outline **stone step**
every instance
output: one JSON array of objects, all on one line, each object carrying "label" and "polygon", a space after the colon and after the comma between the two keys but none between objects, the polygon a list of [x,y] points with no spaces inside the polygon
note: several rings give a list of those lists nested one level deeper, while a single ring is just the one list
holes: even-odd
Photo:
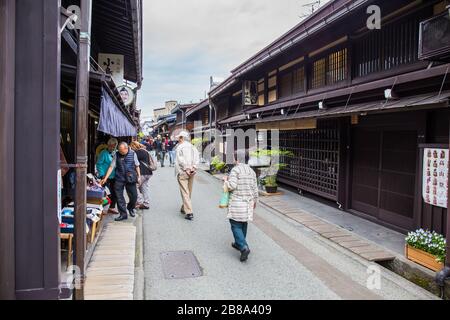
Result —
[{"label": "stone step", "polygon": [[303,210],[286,205],[280,200],[263,200],[262,203],[291,219],[316,232],[325,238],[335,243],[367,260],[375,262],[395,260],[395,255],[384,249],[371,243],[370,241],[357,236],[347,230],[326,221],[314,215]]}]

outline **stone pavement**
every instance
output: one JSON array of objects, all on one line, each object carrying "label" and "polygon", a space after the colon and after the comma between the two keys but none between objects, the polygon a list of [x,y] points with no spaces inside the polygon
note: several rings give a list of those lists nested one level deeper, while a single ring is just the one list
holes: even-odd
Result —
[{"label": "stone pavement", "polygon": [[[337,208],[337,204],[312,196],[301,195],[285,188],[278,187],[281,195],[274,197],[262,197],[260,198],[263,203],[282,214],[290,213],[298,211],[303,214],[311,215],[321,221],[336,227],[341,231],[345,232],[349,232],[353,235],[375,245],[388,249],[392,253],[399,255],[404,255],[405,245],[405,235],[370,221],[341,210]],[[214,176],[217,180],[222,181],[223,173]],[[278,204],[278,208],[273,208],[272,204]]]},{"label": "stone pavement", "polygon": [[340,227],[321,219],[314,215],[305,211],[286,204],[283,200],[273,197],[268,197],[260,199],[260,202],[266,205],[293,220],[301,224],[342,247],[347,249],[367,260],[375,262],[391,261],[395,259],[395,254],[389,251],[384,248],[373,243],[364,238],[359,237],[343,228]]},{"label": "stone pavement", "polygon": [[295,208],[303,212],[314,215],[315,217],[349,232],[353,235],[367,240],[377,245],[385,248],[399,255],[404,255],[405,245],[405,235],[398,232],[352,214],[338,209],[337,204],[311,195],[301,195],[285,188],[280,188],[283,194],[274,198],[260,198],[269,202],[276,199],[290,208]]},{"label": "stone pavement", "polygon": [[85,300],[133,300],[134,296],[135,259],[136,227],[128,223],[120,223],[112,222],[105,227],[87,269],[85,289]]},{"label": "stone pavement", "polygon": [[[308,300],[347,299],[351,300],[374,299],[436,299],[433,295],[399,276],[323,237],[304,225],[276,211],[264,206],[259,206],[256,211],[255,222],[249,226],[248,240],[252,252],[247,263],[240,263],[239,253],[231,247],[232,237],[229,223],[226,218],[226,211],[218,208],[221,192],[221,182],[203,172],[199,173],[195,181],[193,200],[195,218],[194,222],[186,221],[179,211],[181,203],[173,168],[163,168],[158,170],[152,180],[151,192],[153,201],[150,210],[144,212],[143,220],[145,283],[145,298],[152,300],[191,300],[196,299],[229,300],[270,299]],[[166,279],[166,267],[161,258],[166,252],[192,252],[202,271],[202,276],[182,279]],[[368,287],[372,267],[380,272],[380,288]]]}]

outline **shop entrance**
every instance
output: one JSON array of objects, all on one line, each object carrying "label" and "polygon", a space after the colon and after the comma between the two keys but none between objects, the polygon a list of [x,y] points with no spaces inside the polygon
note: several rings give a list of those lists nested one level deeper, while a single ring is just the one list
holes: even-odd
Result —
[{"label": "shop entrance", "polygon": [[351,205],[351,209],[361,212],[381,221],[391,224],[403,230],[411,230],[414,225],[414,213],[415,177],[417,162],[417,131],[411,130],[404,130],[373,128],[355,128],[352,133],[353,143],[352,160],[353,158]]}]

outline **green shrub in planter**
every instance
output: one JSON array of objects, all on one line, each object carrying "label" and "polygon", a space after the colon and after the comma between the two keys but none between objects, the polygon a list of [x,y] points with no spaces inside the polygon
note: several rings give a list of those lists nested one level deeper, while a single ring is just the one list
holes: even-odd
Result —
[{"label": "green shrub in planter", "polygon": [[217,156],[213,158],[211,162],[211,167],[213,168],[213,172],[216,173],[223,172],[225,171],[227,167],[226,163],[222,161],[217,157]]},{"label": "green shrub in planter", "polygon": [[269,187],[278,187],[277,178],[276,174],[271,176],[268,176],[264,178],[264,186]]}]

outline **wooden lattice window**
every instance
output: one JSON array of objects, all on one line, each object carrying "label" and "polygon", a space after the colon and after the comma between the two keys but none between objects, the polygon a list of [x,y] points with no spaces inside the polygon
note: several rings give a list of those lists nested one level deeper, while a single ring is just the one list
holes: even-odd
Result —
[{"label": "wooden lattice window", "polygon": [[348,67],[347,58],[348,52],[347,47],[333,52],[324,57],[317,60],[313,62],[310,87],[313,89],[336,84],[347,79],[348,71]]},{"label": "wooden lattice window", "polygon": [[344,49],[333,53],[328,56],[327,79],[327,85],[330,85],[346,80],[347,76],[347,49]]},{"label": "wooden lattice window", "polygon": [[290,72],[280,76],[280,98],[291,96],[292,94],[293,75],[292,72]]},{"label": "wooden lattice window", "polygon": [[404,19],[394,23],[382,26],[381,30],[369,32],[366,36],[356,41],[354,45],[353,73],[354,77],[363,77],[375,73],[393,69],[406,64],[411,64],[419,61],[418,57],[419,25],[421,20],[432,14],[429,9],[412,15]]},{"label": "wooden lattice window", "polygon": [[258,106],[264,106],[265,104],[265,80],[264,78],[258,81]]},{"label": "wooden lattice window", "polygon": [[314,62],[312,67],[311,88],[314,89],[322,87],[326,85],[326,60],[327,59],[323,58]]},{"label": "wooden lattice window", "polygon": [[278,173],[281,181],[306,191],[320,195],[333,200],[337,200],[338,190],[339,153],[340,147],[338,124],[336,121],[320,121],[318,125],[317,129],[289,131],[281,131],[279,145],[281,150],[290,151],[294,154],[294,157],[281,157],[280,162],[288,165]]},{"label": "wooden lattice window", "polygon": [[271,103],[277,100],[278,98],[277,86],[278,82],[278,77],[276,73],[275,74],[269,75],[268,84],[268,102]]},{"label": "wooden lattice window", "polygon": [[202,116],[202,123],[203,125],[207,125],[209,122],[209,110],[207,109],[203,111]]},{"label": "wooden lattice window", "polygon": [[293,73],[293,93],[296,94],[294,93],[304,92],[305,86],[305,71],[304,67],[300,67],[300,68],[295,69]]}]

